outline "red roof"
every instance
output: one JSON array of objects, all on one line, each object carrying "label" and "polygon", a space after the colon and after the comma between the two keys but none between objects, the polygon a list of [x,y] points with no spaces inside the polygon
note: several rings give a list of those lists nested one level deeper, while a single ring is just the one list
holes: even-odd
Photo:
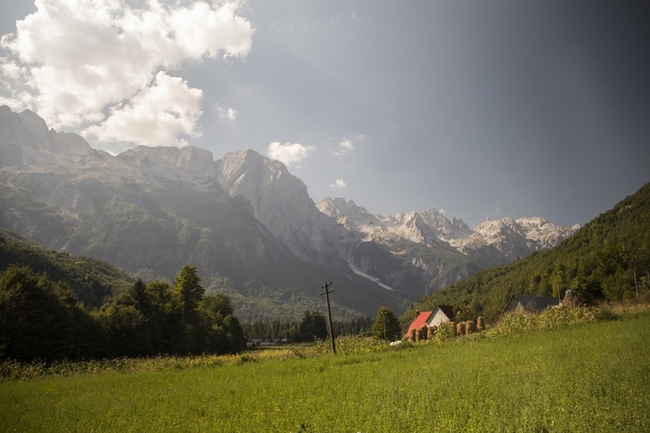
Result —
[{"label": "red roof", "polygon": [[418,315],[410,325],[407,331],[406,335],[409,336],[412,329],[418,329],[422,327],[423,325],[427,324],[427,321],[430,317],[433,311],[423,311]]}]

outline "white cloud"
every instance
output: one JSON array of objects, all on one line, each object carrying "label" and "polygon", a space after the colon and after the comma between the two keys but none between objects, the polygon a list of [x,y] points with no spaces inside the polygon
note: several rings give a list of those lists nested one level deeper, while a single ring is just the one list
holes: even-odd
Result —
[{"label": "white cloud", "polygon": [[225,108],[219,105],[220,104],[215,104],[215,109],[217,112],[219,118],[224,120],[228,122],[233,122],[237,119],[238,111],[232,108]]},{"label": "white cloud", "polygon": [[330,184],[330,188],[331,187],[339,189],[344,188],[348,185],[342,179],[338,179],[338,177],[333,184]]},{"label": "white cloud", "polygon": [[337,156],[341,156],[350,151],[355,149],[355,143],[359,141],[363,140],[364,136],[360,134],[355,136],[351,139],[345,138],[345,137],[339,142],[338,147],[334,154]]},{"label": "white cloud", "polygon": [[296,166],[308,156],[309,152],[315,150],[315,146],[305,146],[298,143],[286,143],[283,145],[278,142],[271,142],[268,147],[267,153],[270,158],[278,160],[282,162],[287,166],[292,165]]},{"label": "white cloud", "polygon": [[[37,11],[16,23],[17,33],[4,35],[0,42],[0,47],[7,54],[0,64],[0,100],[16,109],[30,108],[46,119],[50,126],[70,128],[87,135],[92,134],[102,141],[125,141],[148,145],[182,143],[182,136],[197,135],[197,122],[202,113],[200,106],[201,90],[190,88],[182,79],[168,76],[167,71],[180,68],[187,60],[199,62],[206,58],[246,57],[250,51],[253,30],[249,21],[240,15],[240,2],[236,0],[219,2],[195,1],[186,6],[164,4],[157,0],[149,0],[143,8],[132,8],[121,0],[36,0]],[[142,128],[151,128],[145,134]]]},{"label": "white cloud", "polygon": [[139,92],[126,104],[120,104],[112,109],[107,119],[100,124],[91,126],[86,131],[87,135],[95,136],[101,142],[125,141],[151,146],[162,145],[169,146],[187,144],[179,136],[195,136],[199,135],[196,124],[201,114],[200,101],[202,94],[201,90],[188,87],[187,83],[178,77],[171,77],[162,71],[157,74],[155,83]]}]

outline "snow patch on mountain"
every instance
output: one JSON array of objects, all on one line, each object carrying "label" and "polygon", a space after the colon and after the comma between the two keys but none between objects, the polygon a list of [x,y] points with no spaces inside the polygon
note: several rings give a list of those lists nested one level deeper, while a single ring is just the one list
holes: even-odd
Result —
[{"label": "snow patch on mountain", "polygon": [[360,269],[354,265],[350,265],[350,267],[353,271],[354,273],[358,275],[374,282],[380,286],[384,288],[393,291],[395,290],[391,287],[383,283],[377,278],[370,275],[364,272]]}]

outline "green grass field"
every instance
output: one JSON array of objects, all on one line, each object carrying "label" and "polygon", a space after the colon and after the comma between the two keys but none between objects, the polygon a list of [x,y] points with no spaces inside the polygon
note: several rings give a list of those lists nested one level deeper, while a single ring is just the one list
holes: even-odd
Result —
[{"label": "green grass field", "polygon": [[143,372],[48,376],[29,380],[0,382],[0,432],[145,432],[304,432],[650,432],[650,313],[636,313],[615,321],[590,323],[495,338],[462,338],[442,344],[425,343],[409,349],[336,356],[332,355],[253,362],[225,363],[219,366]]}]

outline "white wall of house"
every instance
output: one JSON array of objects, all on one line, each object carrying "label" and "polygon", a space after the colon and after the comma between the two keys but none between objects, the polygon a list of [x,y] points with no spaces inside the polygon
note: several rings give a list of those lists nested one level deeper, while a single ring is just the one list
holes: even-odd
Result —
[{"label": "white wall of house", "polygon": [[433,311],[428,321],[427,320],[427,325],[430,327],[434,326],[438,326],[442,323],[449,322],[449,319],[442,310],[438,307],[436,307]]}]

